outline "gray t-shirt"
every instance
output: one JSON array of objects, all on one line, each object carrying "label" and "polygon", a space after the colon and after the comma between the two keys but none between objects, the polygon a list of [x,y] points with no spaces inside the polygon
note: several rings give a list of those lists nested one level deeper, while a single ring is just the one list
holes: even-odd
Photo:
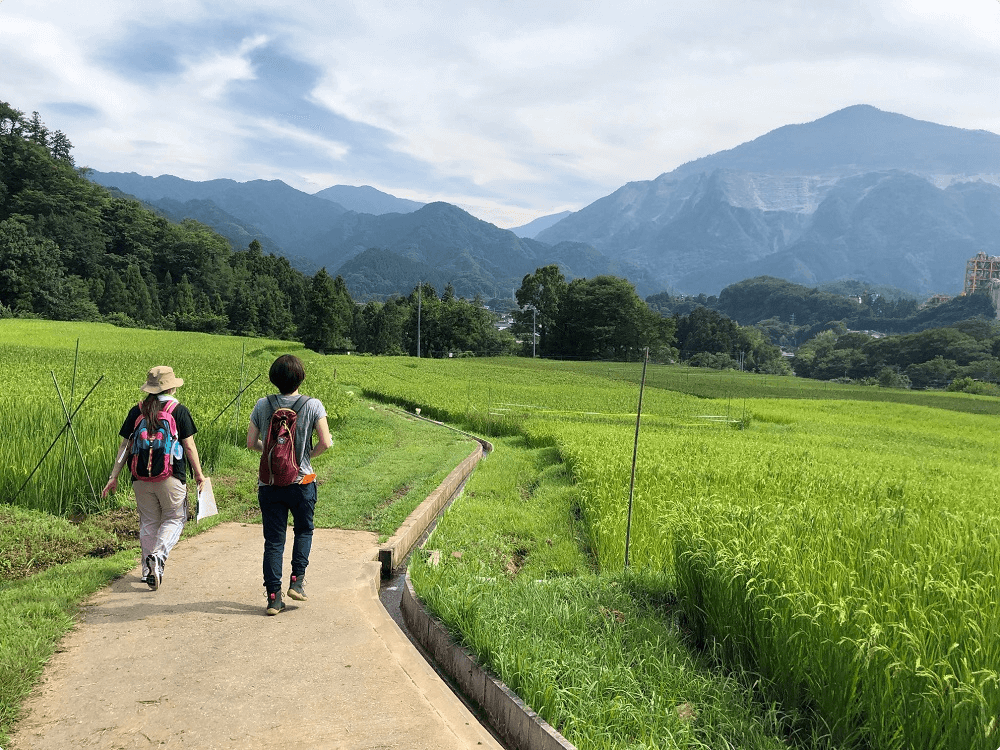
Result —
[{"label": "gray t-shirt", "polygon": [[[300,480],[305,475],[313,472],[309,455],[313,446],[312,438],[316,423],[320,419],[326,417],[327,413],[321,401],[315,398],[308,398],[307,402],[299,409],[296,423],[295,438],[299,459],[299,472],[295,482]],[[250,420],[257,428],[261,434],[261,439],[266,434],[272,410],[267,397],[258,400],[251,414]],[[275,394],[278,407],[291,408],[299,397]]]}]

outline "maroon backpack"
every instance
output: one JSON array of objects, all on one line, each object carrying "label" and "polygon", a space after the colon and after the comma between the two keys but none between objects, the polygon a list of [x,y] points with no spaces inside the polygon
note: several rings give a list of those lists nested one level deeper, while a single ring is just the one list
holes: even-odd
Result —
[{"label": "maroon backpack", "polygon": [[272,411],[263,440],[263,447],[258,476],[262,483],[275,486],[288,486],[294,483],[299,471],[299,452],[295,444],[295,435],[298,412],[309,399],[307,396],[300,396],[291,407],[278,407],[277,396],[268,396],[267,401]]}]

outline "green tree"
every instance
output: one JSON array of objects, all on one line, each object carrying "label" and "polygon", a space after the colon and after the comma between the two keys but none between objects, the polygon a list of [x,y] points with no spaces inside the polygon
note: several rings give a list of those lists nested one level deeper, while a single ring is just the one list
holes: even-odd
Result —
[{"label": "green tree", "polygon": [[884,367],[878,372],[877,380],[880,387],[888,388],[907,389],[911,388],[911,382],[907,376],[890,367]]},{"label": "green tree", "polygon": [[342,278],[332,279],[323,267],[313,278],[309,294],[309,305],[304,328],[300,332],[300,337],[307,347],[321,353],[343,350],[349,346],[348,336],[353,320],[353,306]]},{"label": "green tree", "polygon": [[566,280],[556,264],[551,264],[523,277],[521,286],[514,294],[520,309],[514,315],[513,333],[528,338],[525,347],[530,352],[534,335],[538,335],[537,352],[540,356],[547,356],[554,347],[552,339],[559,336],[554,330],[560,315],[560,306],[568,288]]},{"label": "green tree", "polygon": [[699,352],[732,354],[739,341],[739,327],[736,323],[720,313],[706,307],[697,307],[689,315],[676,318],[676,335],[681,357],[687,359]]},{"label": "green tree", "polygon": [[180,278],[180,281],[174,286],[171,308],[175,316],[185,316],[190,317],[196,314],[194,295],[194,289],[189,280],[187,274],[183,274]]},{"label": "green tree", "polygon": [[934,388],[945,388],[955,376],[958,368],[954,360],[946,359],[939,354],[931,359],[918,363],[912,364],[905,368],[905,373],[914,387],[919,389]]},{"label": "green tree", "polygon": [[127,267],[123,280],[126,296],[126,307],[123,311],[135,320],[142,323],[151,324],[155,322],[153,313],[151,297],[145,280],[136,265],[131,264]]},{"label": "green tree", "polygon": [[254,336],[258,334],[258,319],[257,298],[251,291],[245,280],[239,280],[234,286],[227,308],[230,331],[238,335],[249,336]]},{"label": "green tree", "polygon": [[119,274],[114,269],[110,269],[106,272],[104,288],[104,292],[99,305],[100,311],[105,315],[116,313],[128,314],[128,309],[130,308],[127,289]]},{"label": "green tree", "polygon": [[561,335],[560,350],[563,354],[577,358],[622,360],[638,357],[641,350],[661,344],[664,327],[669,325],[662,317],[652,312],[636,293],[633,286],[626,280],[611,276],[599,276],[592,279],[575,279],[569,284],[563,299],[558,317],[558,331]]},{"label": "green tree", "polygon": [[395,355],[401,355],[405,353],[404,338],[406,333],[406,329],[411,318],[411,312],[408,300],[400,297],[392,297],[383,304],[375,303],[376,307],[370,313],[370,325],[368,329],[368,347],[364,350],[374,354]]},{"label": "green tree", "polygon": [[60,255],[59,248],[50,240],[33,236],[29,232],[28,227],[17,217],[0,222],[0,302],[16,313],[44,313],[58,298],[58,282],[63,275],[59,260]]},{"label": "green tree", "polygon": [[446,354],[446,345],[442,338],[440,323],[441,302],[433,286],[425,282],[417,286],[411,293],[408,300],[410,315],[404,333],[403,346],[411,356],[442,356]]}]

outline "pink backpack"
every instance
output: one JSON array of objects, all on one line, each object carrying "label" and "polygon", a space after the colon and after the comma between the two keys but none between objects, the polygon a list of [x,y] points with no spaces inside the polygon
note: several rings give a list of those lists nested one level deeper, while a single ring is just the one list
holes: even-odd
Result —
[{"label": "pink backpack", "polygon": [[172,476],[173,462],[183,458],[183,448],[178,437],[178,428],[173,414],[178,402],[174,400],[167,400],[159,413],[159,428],[152,432],[145,418],[141,413],[136,420],[132,438],[132,446],[130,466],[131,473],[136,480],[155,482],[162,481]]}]

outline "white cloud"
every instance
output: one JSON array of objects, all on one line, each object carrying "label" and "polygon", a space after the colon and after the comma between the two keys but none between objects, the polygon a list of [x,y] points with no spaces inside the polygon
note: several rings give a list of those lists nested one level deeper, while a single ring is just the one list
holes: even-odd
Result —
[{"label": "white cloud", "polygon": [[246,55],[267,42],[267,36],[259,35],[252,38],[244,40],[235,51],[228,53],[213,50],[204,56],[185,60],[185,70],[181,77],[182,88],[195,91],[206,100],[219,100],[233,81],[250,80],[254,79],[254,72]]},{"label": "white cloud", "polygon": [[[184,0],[149,11],[146,3],[54,1],[46,3],[0,2],[0,56],[5,62],[5,100],[24,110],[38,109],[74,140],[78,161],[100,168],[176,174],[193,179],[270,177],[314,191],[335,182],[365,183],[416,200],[444,199],[476,209],[544,214],[587,203],[631,180],[648,179],[697,157],[737,145],[783,124],[811,120],[858,102],[941,123],[1000,132],[995,70],[1000,69],[1000,3],[990,0],[899,0],[818,4],[810,0],[777,0],[657,3],[637,0],[460,3],[455,0],[402,4],[381,0],[281,6],[258,0],[232,5]],[[253,54],[269,44],[316,67],[319,77],[310,99],[330,112],[384,133],[381,157],[347,133],[322,133],[288,113],[232,111],[226,97],[232,86],[254,80]],[[109,67],[98,51],[120,47],[139,31],[173,44],[169,35],[228,26],[232,32],[179,47],[179,71],[143,79]],[[290,168],[268,151],[247,156],[245,150],[263,139],[316,155],[317,166]],[[43,110],[44,102],[74,102],[95,108],[104,116],[55,122]]]}]

